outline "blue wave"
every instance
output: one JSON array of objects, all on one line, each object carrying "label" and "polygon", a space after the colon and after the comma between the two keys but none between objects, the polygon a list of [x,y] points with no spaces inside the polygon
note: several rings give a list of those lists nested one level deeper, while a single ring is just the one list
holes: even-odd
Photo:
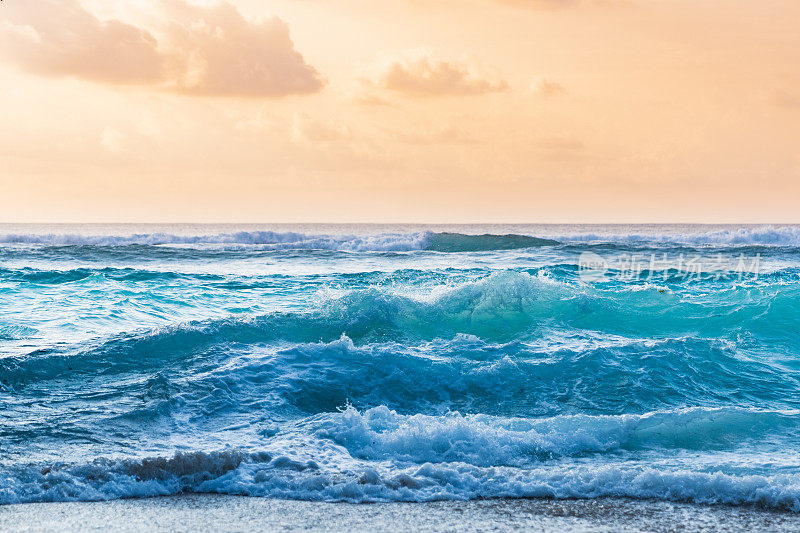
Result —
[{"label": "blue wave", "polygon": [[[800,512],[800,326],[800,255],[794,227],[628,233],[564,231],[552,238],[500,231],[416,232],[354,235],[251,231],[187,236],[167,232],[113,237],[20,234],[0,238],[0,503],[140,497],[194,491],[333,501],[412,501],[496,497],[585,497],[614,496],[750,505]],[[695,253],[706,249],[730,264],[743,252],[763,255],[764,269],[752,277],[688,276],[673,263],[625,280],[622,263],[612,261],[605,279],[584,280],[576,257],[585,250],[621,259],[633,252]]]}]

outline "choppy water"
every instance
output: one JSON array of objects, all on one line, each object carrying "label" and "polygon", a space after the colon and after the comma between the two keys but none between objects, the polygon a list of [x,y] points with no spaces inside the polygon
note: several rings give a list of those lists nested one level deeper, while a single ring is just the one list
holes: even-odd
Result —
[{"label": "choppy water", "polygon": [[[260,227],[0,226],[0,503],[120,498],[198,491],[321,500],[376,501],[521,496],[591,497],[612,496],[759,505],[800,511],[800,228],[664,226]],[[581,256],[602,259],[603,270],[586,271]]]}]

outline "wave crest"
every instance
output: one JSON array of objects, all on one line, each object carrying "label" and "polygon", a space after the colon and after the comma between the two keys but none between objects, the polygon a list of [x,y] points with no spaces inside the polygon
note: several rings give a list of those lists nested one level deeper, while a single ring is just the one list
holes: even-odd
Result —
[{"label": "wave crest", "polygon": [[465,463],[477,466],[525,466],[532,463],[560,457],[617,450],[672,449],[708,450],[722,448],[777,431],[797,434],[799,410],[771,411],[736,408],[693,408],[653,412],[642,415],[566,415],[537,419],[509,418],[484,415],[462,415],[456,412],[443,416],[401,415],[383,405],[361,412],[349,405],[344,412],[325,422],[317,434],[344,446],[355,458],[371,460],[391,460],[418,463]]},{"label": "wave crest", "polygon": [[653,233],[628,233],[622,234],[578,233],[561,236],[560,240],[567,243],[613,243],[635,245],[659,244],[710,245],[747,246],[786,246],[793,247],[800,246],[800,226],[761,226],[749,228],[723,229],[712,231]]},{"label": "wave crest", "polygon": [[332,235],[266,231],[243,231],[239,232],[203,235],[178,235],[163,233],[137,234],[118,236],[106,235],[46,234],[10,234],[0,235],[0,244],[25,244],[55,246],[100,246],[109,247],[138,245],[149,246],[203,246],[226,245],[258,246],[262,248],[277,250],[331,250],[351,252],[398,252],[426,250],[444,252],[470,252],[515,249],[558,244],[557,241],[524,235],[509,234],[505,235],[420,232],[403,234],[395,233],[368,235]]},{"label": "wave crest", "polygon": [[[264,450],[248,452],[239,449],[126,459],[99,459],[83,464],[33,464],[0,468],[0,503],[96,500],[203,492],[322,501],[372,502],[377,501],[413,501],[513,497],[578,498],[623,497],[706,503],[751,504],[800,512],[800,477],[796,474],[759,475],[730,471],[695,471],[680,467],[680,457],[672,456],[669,470],[616,457],[592,465],[545,460],[520,469],[515,454],[545,444],[563,452],[600,451],[640,437],[640,430],[650,431],[644,440],[657,438],[657,432],[688,433],[699,429],[712,439],[715,432],[729,433],[728,424],[733,422],[739,430],[759,419],[780,429],[794,413],[725,410],[668,412],[637,416],[539,420],[507,420],[403,417],[381,408],[362,414],[352,411],[338,414],[314,444],[286,435],[264,443]],[[512,433],[540,435],[527,442],[510,438]],[[331,433],[336,427],[353,429],[349,434]]]}]

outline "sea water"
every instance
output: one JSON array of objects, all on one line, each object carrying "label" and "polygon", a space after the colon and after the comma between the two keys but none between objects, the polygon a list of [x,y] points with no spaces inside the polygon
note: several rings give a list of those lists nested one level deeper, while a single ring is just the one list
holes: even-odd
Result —
[{"label": "sea water", "polygon": [[0,503],[107,499],[204,492],[329,501],[412,501],[498,497],[633,497],[708,503],[751,504],[800,512],[800,228],[792,226],[122,226],[5,226],[0,226]]}]

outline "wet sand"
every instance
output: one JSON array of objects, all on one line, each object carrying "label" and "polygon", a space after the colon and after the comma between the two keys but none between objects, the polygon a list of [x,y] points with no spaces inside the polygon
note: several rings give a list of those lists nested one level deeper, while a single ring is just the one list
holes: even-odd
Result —
[{"label": "wet sand", "polygon": [[618,499],[579,500],[505,499],[458,502],[355,504],[305,502],[206,494],[191,494],[169,497],[92,502],[22,504],[0,507],[0,532],[44,531],[315,531],[370,530],[393,531],[486,531],[515,529],[548,532],[579,531],[731,531],[800,531],[800,514],[743,507],[707,506],[665,502]]}]

